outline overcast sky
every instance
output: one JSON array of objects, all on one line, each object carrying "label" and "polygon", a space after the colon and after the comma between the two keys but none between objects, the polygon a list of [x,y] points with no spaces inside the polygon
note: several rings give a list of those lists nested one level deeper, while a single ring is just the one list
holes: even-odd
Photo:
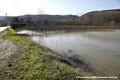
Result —
[{"label": "overcast sky", "polygon": [[[79,15],[83,14],[87,12],[98,10],[113,9],[120,9],[120,0],[0,0],[0,9],[4,12],[8,14],[8,16],[15,16],[27,14],[38,14],[38,10],[40,7],[43,11],[44,10],[45,15],[46,14],[60,14],[64,15],[71,14]],[[1,11],[0,14],[0,16],[3,16],[4,15]]]}]

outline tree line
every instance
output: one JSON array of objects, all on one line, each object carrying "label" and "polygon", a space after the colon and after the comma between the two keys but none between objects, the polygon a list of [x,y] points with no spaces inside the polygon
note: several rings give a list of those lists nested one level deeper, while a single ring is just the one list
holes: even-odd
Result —
[{"label": "tree line", "polygon": [[88,29],[98,29],[113,28],[119,28],[120,24],[120,14],[119,16],[120,12],[118,11],[100,11],[96,12],[92,12],[85,14],[82,16],[77,18],[73,18],[69,17],[62,19],[55,19],[51,17],[52,18],[47,18],[45,20],[43,16],[40,11],[40,14],[37,16],[38,20],[36,21],[31,20],[34,19],[30,16],[27,16],[29,17],[23,19],[23,18],[14,17],[11,22],[12,29],[13,27],[14,29],[21,28],[26,28],[32,30],[36,30],[44,32],[45,31],[50,31],[55,30],[53,31],[62,30],[76,30],[83,29],[81,30]]}]

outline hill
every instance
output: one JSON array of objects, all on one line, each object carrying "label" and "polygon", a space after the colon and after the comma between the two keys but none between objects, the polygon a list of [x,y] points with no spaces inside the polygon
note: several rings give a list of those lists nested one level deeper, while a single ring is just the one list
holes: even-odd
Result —
[{"label": "hill", "polygon": [[90,25],[103,26],[116,26],[120,25],[120,9],[115,9],[117,10],[110,10],[96,11],[90,12],[85,14],[80,17],[79,16],[79,21],[80,23],[78,24],[86,25]]},{"label": "hill", "polygon": [[[63,25],[79,25],[94,26],[119,26],[120,24],[120,9],[115,9],[113,10],[109,10],[95,11],[89,12],[85,14],[84,14],[81,16],[80,17],[76,15],[50,15],[46,14],[40,15],[30,15],[14,16],[8,16],[7,21],[9,24],[13,21],[14,17],[16,17],[21,21],[28,22],[26,21],[30,22],[30,21],[36,24],[42,23],[40,22],[42,21],[45,23],[43,24],[48,24],[49,21],[50,24],[54,23],[52,24]],[[4,16],[0,16],[0,20],[4,21],[5,23],[6,21],[6,17]]]}]

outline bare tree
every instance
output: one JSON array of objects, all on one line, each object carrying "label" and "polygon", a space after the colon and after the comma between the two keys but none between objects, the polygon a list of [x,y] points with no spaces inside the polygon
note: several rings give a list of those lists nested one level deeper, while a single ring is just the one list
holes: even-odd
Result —
[{"label": "bare tree", "polygon": [[40,31],[44,32],[44,30],[43,23],[44,25],[43,17],[44,9],[40,8],[38,10],[38,21],[37,25],[38,23],[37,29]]},{"label": "bare tree", "polygon": [[43,15],[45,11],[43,10],[45,9],[39,8],[38,11],[39,20],[38,20],[40,25],[43,25]]}]

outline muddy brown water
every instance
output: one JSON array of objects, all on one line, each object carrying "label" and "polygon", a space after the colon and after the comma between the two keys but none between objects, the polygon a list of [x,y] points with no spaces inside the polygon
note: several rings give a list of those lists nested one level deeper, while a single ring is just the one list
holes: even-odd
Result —
[{"label": "muddy brown water", "polygon": [[[30,39],[46,47],[47,47],[61,55],[66,56],[74,56],[72,55],[82,56],[82,57],[86,63],[89,63],[90,67],[91,67],[97,71],[99,71],[103,73],[107,76],[116,76],[120,75],[120,30],[116,30],[114,31],[104,31],[96,32],[98,31],[82,32],[61,32],[55,33],[57,32],[46,34],[38,34],[34,36],[29,37],[29,39]],[[34,33],[36,32],[26,31],[21,31],[18,33]]]}]

